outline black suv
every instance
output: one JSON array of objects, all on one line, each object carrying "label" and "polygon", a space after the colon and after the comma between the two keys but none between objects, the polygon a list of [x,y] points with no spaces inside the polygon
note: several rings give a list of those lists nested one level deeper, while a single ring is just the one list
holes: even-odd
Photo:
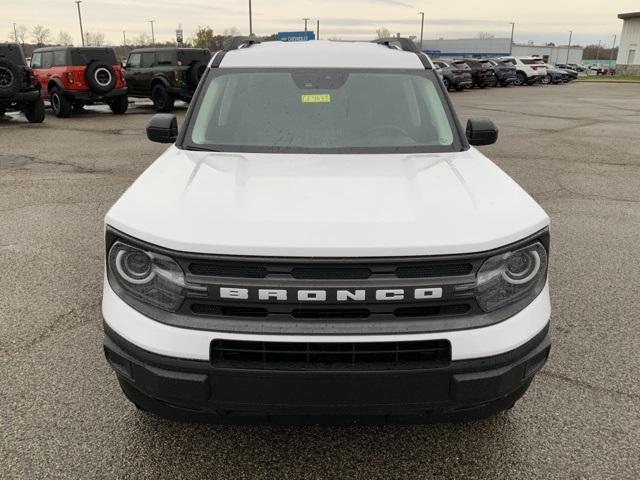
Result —
[{"label": "black suv", "polygon": [[462,65],[467,65],[471,70],[473,81],[473,85],[480,88],[483,88],[496,86],[496,74],[491,65],[481,62],[476,59],[461,59],[453,62],[453,65],[462,68]]},{"label": "black suv", "polygon": [[454,88],[458,91],[461,91],[466,88],[471,88],[473,84],[471,69],[465,65],[460,65],[452,66],[450,63],[443,60],[434,60],[433,63],[438,74],[440,75],[447,90]]},{"label": "black suv", "polygon": [[499,83],[502,87],[506,87],[514,83],[517,77],[517,70],[511,63],[493,59],[487,59],[485,60],[480,60],[481,64],[493,69],[495,73],[497,85]]},{"label": "black suv", "polygon": [[28,121],[32,123],[42,123],[45,117],[45,109],[39,85],[27,63],[21,47],[17,44],[0,44],[0,117],[8,110],[16,110],[24,112]]},{"label": "black suv", "polygon": [[133,50],[129,55],[126,66],[126,78],[130,96],[146,98],[151,98],[157,111],[162,112],[169,112],[173,110],[175,100],[190,101],[201,78],[211,58],[211,52],[206,49],[182,48],[147,48]]}]

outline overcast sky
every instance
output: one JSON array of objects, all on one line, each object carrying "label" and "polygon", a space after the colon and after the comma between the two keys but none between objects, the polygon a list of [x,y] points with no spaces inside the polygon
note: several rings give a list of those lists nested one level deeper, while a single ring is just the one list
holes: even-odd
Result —
[{"label": "overcast sky", "polygon": [[[259,35],[304,29],[303,17],[310,17],[315,28],[316,18],[321,20],[321,38],[371,39],[377,28],[384,26],[393,33],[399,32],[406,36],[420,35],[420,10],[425,11],[425,38],[473,38],[480,32],[487,32],[503,38],[510,35],[510,21],[516,21],[515,41],[524,43],[528,41],[568,43],[568,30],[574,30],[573,43],[583,44],[602,42],[611,46],[613,35],[621,31],[622,21],[617,19],[617,13],[640,10],[639,0],[370,0],[253,0],[253,16],[254,32]],[[104,33],[109,44],[122,44],[122,30],[131,38],[150,31],[148,20],[155,20],[156,40],[173,40],[177,26],[181,23],[187,37],[192,35],[198,25],[210,25],[216,34],[235,26],[243,33],[248,33],[248,0],[82,0],[82,12],[85,31]],[[14,22],[27,26],[30,31],[37,23],[49,27],[55,39],[60,31],[67,31],[78,43],[79,35],[76,7],[72,0],[0,0],[0,38],[8,38]]]}]

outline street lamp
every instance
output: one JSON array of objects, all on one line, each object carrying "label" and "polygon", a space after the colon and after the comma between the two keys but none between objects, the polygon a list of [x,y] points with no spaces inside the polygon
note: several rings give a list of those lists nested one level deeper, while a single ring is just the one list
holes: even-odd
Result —
[{"label": "street lamp", "polygon": [[249,0],[249,35],[252,36],[253,36],[252,17],[252,0]]},{"label": "street lamp", "polygon": [[149,22],[151,25],[152,43],[153,46],[155,46],[155,41],[154,28],[154,24],[155,20],[149,20]]},{"label": "street lamp", "polygon": [[78,12],[80,31],[81,35],[82,45],[83,47],[85,44],[85,42],[83,30],[82,19],[81,14],[80,3],[82,3],[82,0],[74,0],[74,3],[76,3]]},{"label": "street lamp", "polygon": [[304,31],[305,33],[305,40],[309,39],[308,38],[307,31],[308,33],[308,22],[310,19],[311,18],[303,18],[303,19],[305,23]]},{"label": "street lamp", "polygon": [[569,30],[570,35],[569,40],[567,51],[567,58],[565,63],[567,64],[569,63],[570,49],[571,49],[572,33],[574,32],[570,31]]},{"label": "street lamp", "polygon": [[420,49],[422,52],[423,48],[423,44],[424,24],[424,19],[425,13],[423,12],[419,12],[419,13],[421,16],[421,25],[420,44]]},{"label": "street lamp", "polygon": [[617,38],[617,34],[613,36],[613,45],[610,53],[609,68],[612,68],[613,58],[613,56],[615,48]]},{"label": "street lamp", "polygon": [[515,22],[510,22],[510,24],[512,27],[511,31],[511,35],[510,46],[509,55],[512,55],[513,49],[514,34],[515,26]]}]

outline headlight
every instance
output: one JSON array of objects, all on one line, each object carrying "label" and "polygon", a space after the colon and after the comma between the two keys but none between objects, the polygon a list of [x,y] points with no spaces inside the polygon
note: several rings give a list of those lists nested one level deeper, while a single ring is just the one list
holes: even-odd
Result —
[{"label": "headlight", "polygon": [[164,255],[148,251],[117,241],[110,249],[108,257],[108,269],[113,279],[117,282],[118,289],[142,302],[147,303],[168,311],[176,311],[182,304],[187,292],[201,292],[206,291],[206,287],[186,283],[183,271],[173,259]]},{"label": "headlight", "polygon": [[531,302],[542,290],[546,282],[547,272],[547,254],[545,248],[537,242],[526,247],[497,255],[486,260],[479,270],[477,275],[476,298],[480,307],[486,312],[491,312],[511,304],[527,299]]}]

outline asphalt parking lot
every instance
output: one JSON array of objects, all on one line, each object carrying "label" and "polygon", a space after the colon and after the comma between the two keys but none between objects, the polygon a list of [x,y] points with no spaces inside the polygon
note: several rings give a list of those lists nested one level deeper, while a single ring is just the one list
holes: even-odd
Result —
[{"label": "asphalt parking lot", "polygon": [[147,106],[134,106],[126,116],[114,116],[105,108],[89,108],[69,119],[57,119],[49,112],[44,124],[32,125],[15,116],[0,118],[0,407],[0,479],[73,478],[270,478],[459,478],[640,479],[640,305],[638,301],[640,285],[640,85],[578,83],[560,86],[475,90],[452,95],[462,121],[477,115],[490,116],[501,129],[498,144],[482,149],[538,200],[552,217],[551,285],[553,306],[551,359],[523,399],[508,413],[470,424],[360,427],[213,426],[172,423],[137,411],[123,396],[103,356],[100,308],[102,276],[103,215],[114,201],[165,147],[147,141],[143,131],[153,111]]}]

